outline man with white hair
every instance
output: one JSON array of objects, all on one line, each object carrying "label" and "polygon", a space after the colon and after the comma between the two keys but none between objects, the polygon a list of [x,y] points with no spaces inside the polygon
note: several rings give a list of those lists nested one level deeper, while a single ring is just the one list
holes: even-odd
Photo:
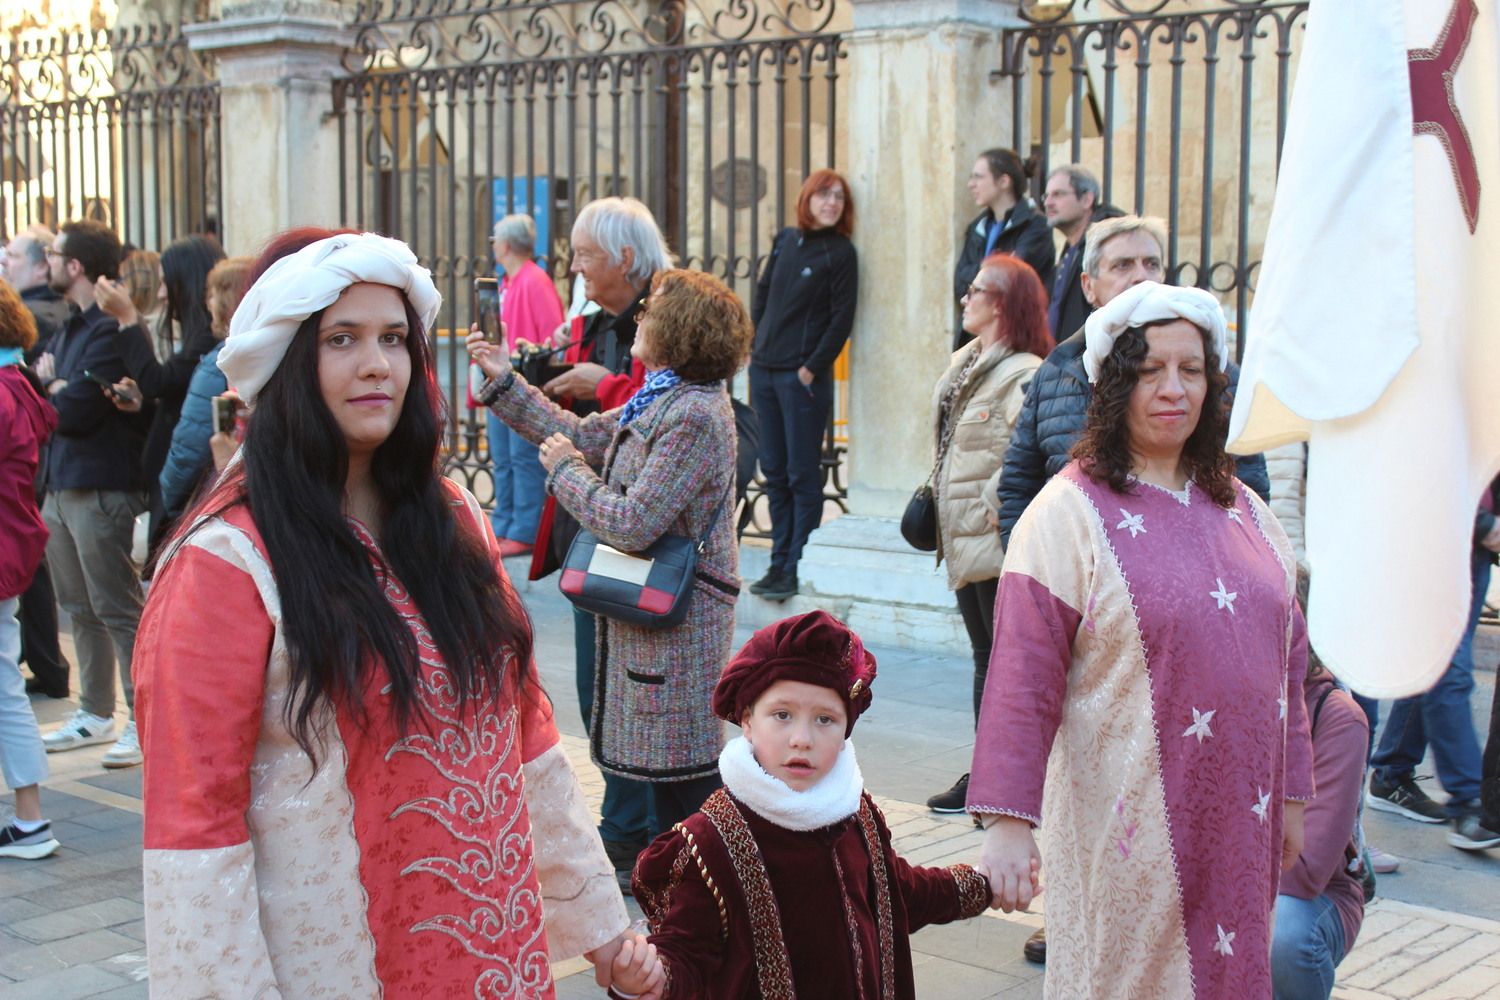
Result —
[{"label": "man with white hair", "polygon": [[36,319],[38,336],[35,344],[26,354],[29,363],[46,351],[53,336],[68,320],[68,306],[64,297],[50,287],[47,255],[55,234],[39,224],[13,236],[6,245],[0,263],[0,273],[19,293],[24,304]]},{"label": "man with white hair", "polygon": [[[674,266],[674,258],[649,208],[634,198],[608,197],[591,202],[581,210],[571,230],[572,272],[583,277],[585,297],[601,306],[599,312],[577,316],[568,328],[564,360],[574,367],[543,385],[542,390],[581,415],[618,408],[644,383],[645,368],[630,355],[636,332],[636,316],[649,291],[654,273]],[[599,830],[623,891],[630,892],[630,878],[637,854],[647,845],[649,790],[645,783],[606,773]],[[576,523],[549,496],[536,539],[532,579],[544,574],[564,557],[577,529]],[[577,691],[584,722],[588,726],[595,697],[596,636],[594,615],[574,608]]]}]

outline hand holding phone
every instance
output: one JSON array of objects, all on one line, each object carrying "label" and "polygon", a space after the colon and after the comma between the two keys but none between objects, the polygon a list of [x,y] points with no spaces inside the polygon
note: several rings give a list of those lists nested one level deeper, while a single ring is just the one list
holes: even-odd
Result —
[{"label": "hand holding phone", "polygon": [[237,414],[237,400],[228,396],[218,396],[213,398],[212,427],[214,433],[232,434]]},{"label": "hand holding phone", "polygon": [[503,328],[499,315],[500,305],[500,295],[497,279],[493,277],[479,277],[474,280],[475,297],[474,301],[475,317],[486,342],[493,344],[500,344],[504,341]]}]

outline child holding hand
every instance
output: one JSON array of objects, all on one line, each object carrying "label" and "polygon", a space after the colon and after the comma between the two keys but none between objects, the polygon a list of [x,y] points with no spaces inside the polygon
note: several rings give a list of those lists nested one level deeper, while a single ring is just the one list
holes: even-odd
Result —
[{"label": "child holding hand", "polygon": [[654,953],[639,955],[640,941],[615,961],[613,996],[637,992],[664,1000],[788,1000],[825,997],[910,1000],[915,996],[908,935],[921,927],[978,915],[992,900],[987,878],[968,864],[936,869],[911,866],[895,853],[884,817],[864,788],[850,736],[857,717],[869,707],[876,662],[853,632],[826,612],[818,611],[777,622],[757,633],[725,668],[714,693],[714,711],[744,731],[726,746],[719,761],[724,784],[699,811],[658,838],[638,858],[633,881],[634,893],[646,913]]}]

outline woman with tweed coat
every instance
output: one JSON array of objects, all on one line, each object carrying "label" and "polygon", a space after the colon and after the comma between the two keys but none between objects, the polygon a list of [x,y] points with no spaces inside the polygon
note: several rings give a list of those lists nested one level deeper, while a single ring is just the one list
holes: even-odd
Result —
[{"label": "woman with tweed coat", "polygon": [[[710,705],[717,677],[731,650],[739,581],[732,509],[737,433],[725,382],[744,362],[754,333],[743,305],[720,280],[699,272],[678,269],[658,272],[640,312],[633,352],[648,370],[645,384],[621,407],[583,417],[559,408],[511,369],[504,355],[474,332],[468,340],[469,353],[490,378],[477,397],[519,435],[540,445],[548,489],[582,526],[619,551],[638,552],[668,533],[698,538],[713,525],[701,554],[687,618],[674,628],[647,629],[599,616],[594,718],[590,727],[591,757],[605,771],[652,782],[654,835],[695,812],[720,783],[717,768],[723,730]],[[603,463],[603,478],[589,467]]]}]

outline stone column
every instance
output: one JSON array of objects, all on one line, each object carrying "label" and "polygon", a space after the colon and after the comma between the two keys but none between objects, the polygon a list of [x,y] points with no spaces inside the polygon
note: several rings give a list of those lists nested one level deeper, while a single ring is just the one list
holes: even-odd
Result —
[{"label": "stone column", "polygon": [[[1010,82],[990,79],[1001,63],[1000,30],[1017,22],[1017,0],[854,0],[854,31],[849,35],[847,136],[850,178],[859,211],[860,293],[851,346],[849,512],[813,533],[798,570],[803,593],[787,604],[771,604],[743,595],[738,609],[742,621],[755,624],[820,606],[844,618],[871,641],[920,648],[968,649],[968,641],[946,580],[930,554],[913,551],[898,534],[899,517],[914,490],[930,472],[934,438],[929,415],[932,388],[949,360],[954,318],[952,283],[961,227],[977,213],[963,187],[974,160],[985,147],[1010,145],[1013,132]],[[765,551],[746,546],[742,572],[754,580],[766,565]]]},{"label": "stone column", "polygon": [[293,225],[341,225],[337,124],[332,118],[331,79],[342,72],[341,59],[354,34],[343,22],[339,3],[320,0],[251,0],[223,5],[222,20],[183,27],[192,49],[213,54],[217,60],[221,106],[223,215],[220,234],[230,254],[253,253],[270,236]]}]

